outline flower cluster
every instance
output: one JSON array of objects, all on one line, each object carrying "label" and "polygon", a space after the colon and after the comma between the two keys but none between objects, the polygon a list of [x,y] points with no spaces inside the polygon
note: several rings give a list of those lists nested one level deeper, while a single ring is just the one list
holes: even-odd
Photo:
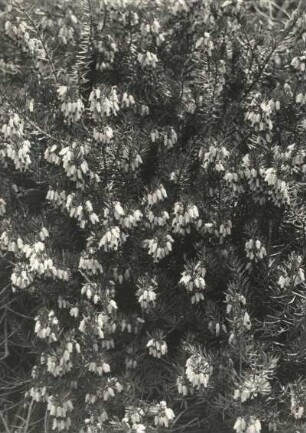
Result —
[{"label": "flower cluster", "polygon": [[14,41],[19,46],[20,46],[23,52],[28,52],[33,58],[37,67],[42,67],[43,63],[46,58],[46,49],[42,42],[41,37],[33,37],[33,29],[31,25],[27,22],[17,17],[15,22],[8,20],[5,23],[5,31],[6,35]]},{"label": "flower cluster", "polygon": [[148,204],[152,206],[153,205],[167,198],[167,193],[163,185],[161,184],[153,191],[148,193],[147,198],[147,200]]},{"label": "flower cluster", "polygon": [[170,219],[169,213],[166,211],[160,211],[162,212],[158,215],[154,214],[152,210],[147,208],[146,217],[150,223],[150,227],[152,228],[157,227],[162,227],[166,225],[168,220]]},{"label": "flower cluster", "polygon": [[266,249],[262,244],[262,242],[258,239],[255,240],[251,238],[245,243],[245,247],[246,255],[251,261],[255,261],[256,262],[263,259],[267,254]]},{"label": "flower cluster", "polygon": [[33,401],[38,402],[46,402],[48,399],[48,394],[46,386],[38,387],[40,386],[33,386],[26,394],[25,396],[28,397],[28,396],[32,398]]},{"label": "flower cluster", "polygon": [[139,224],[143,217],[143,215],[142,213],[138,208],[131,213],[127,215],[121,217],[119,222],[120,222],[121,227],[127,229],[135,228]]},{"label": "flower cluster", "polygon": [[246,304],[246,300],[245,296],[237,292],[230,287],[227,294],[226,295],[225,303],[227,304],[226,309],[227,314],[229,314],[235,310],[237,305],[240,305],[245,306]]},{"label": "flower cluster", "polygon": [[99,376],[103,376],[102,375],[110,372],[110,365],[107,363],[102,360],[104,359],[99,359],[99,361],[98,362],[94,361],[88,362],[86,365],[86,369],[87,367],[88,371],[98,374]]},{"label": "flower cluster", "polygon": [[16,112],[9,117],[8,123],[4,123],[1,130],[4,138],[4,147],[0,149],[0,158],[4,159],[9,158],[14,163],[16,170],[26,170],[31,163],[31,159],[30,155],[31,151],[31,145],[30,141],[24,138],[24,121]]},{"label": "flower cluster", "polygon": [[[84,418],[84,425],[80,428],[80,433],[102,433],[104,429],[104,425],[105,423],[109,418],[107,413],[105,409],[103,408],[99,414],[93,414],[89,417]],[[95,399],[94,399],[93,403],[97,400]],[[95,397],[97,396],[92,396]]]},{"label": "flower cluster", "polygon": [[185,374],[178,377],[177,376],[176,386],[177,384],[178,393],[184,397],[190,395],[194,394],[194,390],[193,386],[191,386],[189,381]]},{"label": "flower cluster", "polygon": [[118,309],[117,303],[115,302],[114,297],[115,296],[114,283],[113,281],[109,281],[105,289],[101,291],[101,286],[97,283],[88,282],[83,285],[81,291],[81,295],[85,294],[88,299],[92,299],[94,304],[101,303],[104,308],[104,311],[110,315]]},{"label": "flower cluster", "polygon": [[94,258],[84,254],[80,257],[79,265],[79,269],[85,270],[89,275],[95,275],[99,273],[103,273],[103,269],[101,264],[99,263],[97,259]]},{"label": "flower cluster", "polygon": [[52,395],[50,395],[48,399],[47,408],[48,412],[53,419],[52,430],[56,430],[60,431],[69,430],[71,425],[71,417],[69,414],[73,409],[73,405],[71,400],[60,401],[60,399]]},{"label": "flower cluster", "polygon": [[16,137],[20,138],[24,136],[24,122],[22,118],[16,113],[15,113],[10,116],[8,123],[4,123],[2,127],[1,132],[3,133],[4,139],[8,139],[10,137]]},{"label": "flower cluster", "polygon": [[272,189],[269,189],[268,193],[271,197],[271,201],[277,206],[279,206],[290,203],[290,199],[288,189],[287,183],[283,180],[279,179],[276,172],[276,168],[271,167],[267,169],[261,169],[260,172],[265,181],[269,187],[272,187]]},{"label": "flower cluster", "polygon": [[185,205],[179,201],[174,204],[174,209],[173,211],[174,217],[172,221],[173,232],[184,235],[190,233],[190,225],[196,221],[199,217],[199,212],[197,206],[191,204]]},{"label": "flower cluster", "polygon": [[247,420],[243,417],[238,417],[233,427],[236,432],[237,433],[260,433],[261,431],[261,423],[259,419],[253,416],[250,416]]},{"label": "flower cluster", "polygon": [[151,140],[153,143],[161,141],[166,148],[171,149],[177,141],[178,139],[177,133],[173,127],[169,126],[170,127],[165,127],[161,130],[153,129],[150,134]]},{"label": "flower cluster", "polygon": [[247,312],[245,307],[246,303],[246,298],[242,294],[238,292],[234,284],[229,282],[229,286],[226,295],[225,301],[227,305],[226,308],[226,312],[229,317],[228,318],[229,323],[232,329],[229,336],[228,343],[232,344],[236,342],[237,335],[243,334],[245,332],[250,330],[252,326],[249,313]]},{"label": "flower cluster", "polygon": [[[126,173],[131,172],[129,171],[135,172],[140,166],[143,162],[141,156],[137,150],[131,147],[127,146],[123,146],[122,152],[118,161],[117,160],[118,167],[119,167]],[[136,177],[136,172],[135,175]]]},{"label": "flower cluster", "polygon": [[273,128],[273,122],[271,118],[274,113],[280,109],[280,102],[272,100],[259,102],[261,95],[256,94],[250,104],[249,109],[245,116],[245,120],[249,121],[254,129],[257,131],[267,131],[265,130],[271,131]]},{"label": "flower cluster", "polygon": [[10,238],[10,234],[4,230],[0,237],[0,250],[7,251],[14,253],[16,257],[22,257],[22,259],[16,262],[11,275],[11,280],[14,292],[16,288],[25,289],[32,284],[36,276],[42,276],[65,281],[68,281],[69,277],[69,273],[67,269],[60,269],[56,267],[52,259],[48,255],[45,250],[45,244],[40,241],[34,242],[32,245],[25,242],[19,237],[16,239]]},{"label": "flower cluster", "polygon": [[258,394],[267,395],[271,393],[271,385],[264,372],[260,374],[255,374],[251,373],[244,381],[239,388],[236,389],[234,393],[234,399],[240,399],[242,403],[251,398],[257,397]]},{"label": "flower cluster", "polygon": [[306,65],[306,53],[305,50],[301,56],[297,56],[293,58],[291,62],[291,66],[298,71],[303,72],[305,71]]},{"label": "flower cluster", "polygon": [[137,285],[138,289],[136,293],[137,298],[140,305],[143,310],[147,310],[151,308],[154,308],[156,304],[157,295],[156,291],[158,286],[156,281],[154,278],[150,278],[147,276],[145,277],[139,278],[138,281]]},{"label": "flower cluster", "polygon": [[61,103],[61,110],[63,114],[65,119],[69,125],[78,122],[81,118],[85,109],[84,104],[81,98],[73,95],[73,91],[68,88],[68,86],[60,86],[57,90],[58,96]]},{"label": "flower cluster", "polygon": [[60,207],[65,208],[66,205],[67,195],[65,191],[57,191],[52,188],[50,188],[47,193],[46,198],[46,200],[50,201],[55,207]]},{"label": "flower cluster", "polygon": [[13,287],[13,291],[16,291],[16,288],[23,289],[27,288],[28,287],[33,283],[34,279],[33,275],[29,270],[27,265],[25,264],[16,264],[14,268],[13,272],[11,275],[11,280]]},{"label": "flower cluster", "polygon": [[154,68],[156,67],[158,60],[157,56],[156,54],[149,51],[144,52],[146,53],[138,53],[137,59],[139,63],[142,67],[146,67],[148,66]]},{"label": "flower cluster", "polygon": [[185,266],[185,270],[182,274],[182,276],[180,280],[180,284],[185,285],[187,292],[191,294],[191,303],[194,304],[199,302],[204,299],[203,291],[206,287],[206,283],[204,278],[206,274],[206,270],[204,266],[203,266],[201,262],[196,262],[198,263],[193,263]]},{"label": "flower cluster", "polygon": [[59,146],[55,144],[52,145],[47,147],[44,154],[45,159],[51,164],[58,165],[60,165],[61,161],[61,160],[60,156],[56,153],[59,149]]},{"label": "flower cluster", "polygon": [[205,171],[210,169],[214,170],[218,172],[225,172],[225,163],[229,156],[229,151],[225,147],[221,146],[217,146],[211,145],[207,152],[203,146],[199,152],[199,158],[202,162],[202,165]]},{"label": "flower cluster", "polygon": [[93,136],[96,141],[103,144],[110,144],[114,136],[114,131],[108,124],[101,129],[99,129],[95,127],[93,130]]},{"label": "flower cluster", "polygon": [[165,427],[169,427],[169,423],[174,420],[175,416],[173,411],[171,408],[167,407],[167,403],[165,401],[161,401],[159,404],[150,407],[150,412],[155,415],[154,416],[154,422],[155,426]]},{"label": "flower cluster", "polygon": [[86,201],[85,205],[81,204],[77,194],[76,193],[72,193],[67,196],[65,205],[65,209],[68,211],[70,218],[76,218],[81,228],[84,228],[89,221],[93,225],[100,221],[97,215],[93,210],[92,204],[90,200]]},{"label": "flower cluster", "polygon": [[241,181],[241,179],[238,173],[234,172],[226,171],[225,175],[224,176],[224,180],[231,186],[232,190],[235,195],[239,195],[245,191],[244,187]]},{"label": "flower cluster", "polygon": [[262,205],[270,201],[276,206],[279,207],[290,204],[290,199],[288,186],[286,182],[278,177],[276,169],[272,167],[267,168],[261,167],[259,169],[252,166],[251,160],[249,154],[247,154],[242,158],[241,170],[239,170],[239,175],[242,180],[246,180],[249,188],[253,195],[253,201]]},{"label": "flower cluster", "polygon": [[166,354],[168,350],[168,348],[164,335],[162,331],[157,330],[152,334],[152,338],[148,341],[146,346],[150,355],[156,358],[160,358]]},{"label": "flower cluster", "polygon": [[105,387],[104,385],[103,396],[103,400],[106,401],[108,401],[110,397],[111,398],[115,397],[115,395],[122,392],[123,388],[122,384],[118,381],[116,377],[111,377],[107,378],[107,379]]},{"label": "flower cluster", "polygon": [[284,264],[284,265],[280,270],[281,274],[278,280],[278,285],[283,289],[287,289],[291,287],[295,287],[305,282],[305,276],[304,271],[301,265],[303,261],[302,257],[294,252],[289,255],[288,260]]},{"label": "flower cluster", "polygon": [[159,21],[155,18],[151,23],[148,23],[142,22],[140,29],[141,34],[148,39],[148,36],[152,36],[151,37],[155,42],[157,46],[160,46],[165,40],[165,36],[163,32],[161,32],[161,25]]},{"label": "flower cluster", "polygon": [[93,225],[100,221],[97,215],[93,210],[92,204],[90,200],[87,200],[84,205],[81,203],[79,194],[72,193],[67,196],[64,191],[56,191],[52,189],[49,189],[46,198],[49,201],[55,206],[60,208],[63,210],[68,212],[70,218],[76,218],[81,228],[84,228],[89,221]]},{"label": "flower cluster", "polygon": [[119,247],[120,244],[125,241],[126,237],[121,231],[119,226],[112,226],[114,227],[109,227],[101,238],[98,245],[100,249],[101,247],[106,252],[113,251],[117,251]]},{"label": "flower cluster", "polygon": [[219,337],[221,331],[223,331],[225,333],[227,333],[227,329],[225,324],[220,324],[220,322],[216,320],[210,320],[208,324],[208,328],[212,333],[213,334],[217,337]]},{"label": "flower cluster", "polygon": [[135,433],[144,433],[145,431],[145,427],[142,423],[145,413],[143,409],[140,407],[133,406],[129,406],[125,408],[125,413],[124,417],[122,421],[123,423],[128,425]]},{"label": "flower cluster", "polygon": [[160,260],[169,255],[172,250],[172,244],[175,240],[169,234],[165,234],[161,239],[155,239],[157,238],[150,239],[146,239],[143,243],[144,247],[148,247],[148,254],[149,254],[153,257],[153,261],[156,262],[160,261]]},{"label": "flower cluster", "polygon": [[83,317],[79,324],[79,330],[82,334],[87,335],[95,335],[99,338],[101,347],[104,349],[108,350],[115,347],[113,335],[117,328],[117,324],[111,319],[111,312],[116,311],[113,300],[107,295],[108,300],[104,298],[104,304],[108,303],[109,308],[106,308],[104,313],[98,313],[93,316],[83,316]]},{"label": "flower cluster", "polygon": [[53,310],[51,310],[48,314],[47,316],[37,316],[35,319],[36,322],[35,327],[35,332],[39,338],[44,339],[48,338],[49,342],[57,341],[57,335],[59,328],[59,323],[57,318]]},{"label": "flower cluster", "polygon": [[193,387],[198,389],[202,387],[207,389],[209,380],[213,370],[206,357],[201,354],[193,354],[187,359],[186,364],[186,370],[185,372],[186,376]]},{"label": "flower cluster", "polygon": [[114,85],[107,93],[99,88],[93,89],[89,97],[90,106],[89,109],[91,113],[94,120],[98,122],[102,120],[104,117],[108,117],[112,115],[116,116],[120,109],[119,102],[120,104],[119,98],[117,93],[117,89]]},{"label": "flower cluster", "polygon": [[81,143],[73,142],[72,144],[63,148],[59,153],[62,158],[62,164],[68,178],[74,181],[82,184],[84,181],[84,176],[90,176],[90,172],[87,160],[86,161],[85,157],[89,152],[89,147]]},{"label": "flower cluster", "polygon": [[134,98],[133,95],[129,94],[126,92],[125,91],[122,95],[121,100],[121,104],[122,108],[129,108],[134,106],[135,104],[136,103]]},{"label": "flower cluster", "polygon": [[276,163],[280,165],[280,169],[282,173],[287,174],[293,174],[301,172],[304,173],[306,167],[305,163],[306,151],[302,148],[300,148],[294,143],[287,146],[284,151],[280,146],[275,146],[273,150],[273,156]]},{"label": "flower cluster", "polygon": [[226,237],[231,235],[232,227],[232,221],[230,220],[228,220],[220,224],[219,228],[216,228],[214,232],[216,237],[219,238],[221,244],[222,243]]}]

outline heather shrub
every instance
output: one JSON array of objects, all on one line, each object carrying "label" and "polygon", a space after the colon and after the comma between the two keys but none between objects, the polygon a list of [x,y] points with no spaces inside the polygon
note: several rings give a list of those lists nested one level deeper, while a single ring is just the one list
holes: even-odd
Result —
[{"label": "heather shrub", "polygon": [[305,430],[305,267],[306,104],[305,71],[306,14],[301,6],[285,10],[286,3],[244,0],[159,0],[17,1],[9,1],[1,17],[0,157],[1,345],[1,422],[6,433],[45,431],[92,433],[118,431],[136,433],[191,429],[228,429],[237,433],[294,432]]}]

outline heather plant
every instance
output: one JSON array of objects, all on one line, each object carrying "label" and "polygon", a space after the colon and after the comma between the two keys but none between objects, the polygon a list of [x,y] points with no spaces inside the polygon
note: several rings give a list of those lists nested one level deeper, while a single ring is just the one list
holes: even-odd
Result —
[{"label": "heather plant", "polygon": [[118,431],[130,433],[221,428],[240,433],[305,431],[306,378],[305,373],[305,250],[306,102],[305,73],[306,13],[301,5],[286,10],[286,2],[239,0],[101,0],[75,1],[10,0],[1,16],[0,163],[1,359],[0,421],[6,433],[43,431],[91,433]]}]

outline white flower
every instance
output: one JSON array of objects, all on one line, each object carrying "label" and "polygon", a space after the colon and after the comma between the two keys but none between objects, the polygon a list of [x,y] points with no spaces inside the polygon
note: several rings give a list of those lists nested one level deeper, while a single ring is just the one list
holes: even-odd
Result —
[{"label": "white flower", "polygon": [[267,170],[266,168],[265,179],[265,180],[268,184],[269,185],[274,185],[277,178],[276,171],[274,168],[268,168]]},{"label": "white flower", "polygon": [[175,417],[173,410],[167,407],[167,405],[165,401],[161,401],[157,406],[153,408],[153,410],[156,414],[154,418],[154,424],[157,426],[165,427],[169,427],[169,421],[172,421]]},{"label": "white flower", "polygon": [[195,387],[199,389],[202,385],[205,389],[208,385],[208,383],[212,369],[212,368],[207,361],[202,355],[192,355],[186,362],[186,376],[191,383]]},{"label": "white flower", "polygon": [[0,198],[0,216],[3,216],[5,214],[6,210],[6,203],[4,199],[2,198]]},{"label": "white flower", "polygon": [[80,323],[79,328],[80,332],[84,333],[86,328],[86,321],[83,319]]},{"label": "white flower", "polygon": [[301,419],[304,413],[304,408],[303,406],[295,405],[291,407],[291,412],[295,418],[296,419]]},{"label": "white flower", "polygon": [[240,417],[238,417],[233,427],[236,432],[237,433],[244,433],[246,428],[246,422],[244,418]]},{"label": "white flower", "polygon": [[121,233],[120,227],[116,226],[115,227],[109,228],[109,229],[103,236],[100,240],[99,243],[99,248],[103,247],[103,248],[105,252],[118,250],[121,241],[125,239],[125,238]]},{"label": "white flower", "polygon": [[80,310],[76,307],[74,307],[70,309],[70,315],[73,317],[78,317],[79,311]]},{"label": "white flower", "polygon": [[239,399],[241,394],[239,390],[240,389],[236,389],[234,392],[234,397],[233,395],[234,400],[235,400]]},{"label": "white flower", "polygon": [[154,19],[152,25],[151,24],[152,32],[158,34],[160,30],[160,26],[161,27],[159,23],[156,19]]},{"label": "white flower", "polygon": [[143,54],[141,53],[139,53],[137,57],[138,62],[144,67],[145,66],[150,66],[154,68],[156,67],[158,60],[157,55],[149,51],[145,51],[147,52]]},{"label": "white flower", "polygon": [[114,215],[117,220],[121,218],[119,217],[122,217],[125,213],[119,201],[118,201],[114,203]]},{"label": "white flower", "polygon": [[145,433],[146,431],[146,426],[142,424],[134,424],[132,427],[135,432],[136,433]]},{"label": "white flower", "polygon": [[249,314],[246,312],[245,311],[243,318],[243,324],[246,329],[249,330],[251,329],[251,323]]},{"label": "white flower", "polygon": [[160,358],[166,354],[168,350],[168,349],[166,341],[162,340],[161,338],[157,339],[153,338],[148,341],[147,346],[149,350],[149,354],[153,356],[153,357]]},{"label": "white flower", "polygon": [[245,243],[245,247],[246,255],[252,262],[253,260],[256,262],[263,259],[267,254],[266,248],[264,247],[259,239],[253,240],[255,239],[250,239]]},{"label": "white flower", "polygon": [[148,253],[153,256],[154,262],[157,262],[165,257],[169,255],[172,250],[172,244],[174,240],[171,236],[167,234],[163,240],[163,244],[159,244],[158,240],[156,239],[146,239],[143,243],[144,247],[149,247],[149,249]]},{"label": "white flower", "polygon": [[60,86],[57,90],[57,92],[60,98],[63,99],[63,96],[66,95],[67,91],[68,91],[68,87],[66,86]]},{"label": "white flower", "polygon": [[193,393],[193,388],[189,386],[189,385],[185,377],[186,376],[179,376],[177,379],[176,383],[177,385],[178,393],[182,395],[183,397]]},{"label": "white flower", "polygon": [[246,433],[260,433],[261,429],[261,423],[259,419],[254,419],[256,418],[251,417],[247,427]]}]

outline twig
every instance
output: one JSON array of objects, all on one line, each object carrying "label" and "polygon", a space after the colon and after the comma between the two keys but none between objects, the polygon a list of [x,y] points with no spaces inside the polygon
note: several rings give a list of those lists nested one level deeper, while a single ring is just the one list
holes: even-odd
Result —
[{"label": "twig", "polygon": [[287,16],[287,18],[291,19],[291,17],[289,13],[284,9],[286,8],[283,8],[273,1],[271,1],[271,3],[274,7],[280,11],[285,15]]},{"label": "twig", "polygon": [[0,413],[0,417],[6,432],[7,433],[12,433],[8,425],[6,420],[3,415],[1,411]]},{"label": "twig", "polygon": [[9,307],[6,306],[5,308],[9,311],[13,313],[18,316],[28,319],[33,320],[33,317],[23,314],[14,310]]},{"label": "twig", "polygon": [[24,429],[24,433],[27,433],[29,426],[32,412],[33,404],[33,400],[31,400],[28,411],[27,416],[26,423]]},{"label": "twig", "polygon": [[[9,335],[8,337],[7,320],[6,314],[5,312],[4,325],[4,341],[3,339],[4,347],[4,352],[3,356],[0,357],[0,361],[1,361],[5,359],[9,356],[8,341]],[[2,346],[2,341],[1,344]]]},{"label": "twig", "polygon": [[48,412],[46,409],[44,419],[44,433],[48,433],[49,429],[48,428]]}]

